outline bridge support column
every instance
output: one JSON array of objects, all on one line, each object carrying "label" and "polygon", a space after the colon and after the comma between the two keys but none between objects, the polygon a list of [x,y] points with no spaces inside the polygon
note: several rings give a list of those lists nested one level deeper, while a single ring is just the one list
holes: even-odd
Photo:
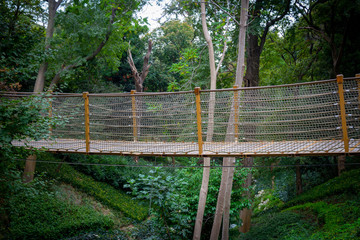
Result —
[{"label": "bridge support column", "polygon": [[200,91],[200,87],[196,87],[194,91],[196,99],[196,107],[197,125],[198,141],[198,145],[199,155],[202,155],[203,151],[203,147],[202,132],[201,114],[201,106]]},{"label": "bridge support column", "polygon": [[136,90],[131,90],[132,107],[132,111],[133,125],[133,131],[134,141],[137,141],[137,135],[138,131],[137,128],[136,111],[136,101],[135,96]]},{"label": "bridge support column", "polygon": [[86,149],[86,153],[89,153],[90,151],[90,126],[89,128],[90,123],[89,116],[90,116],[89,109],[89,94],[88,92],[84,92],[83,94],[84,102],[84,108],[85,124],[85,137]]},{"label": "bridge support column", "polygon": [[[234,91],[234,136],[235,142],[238,142],[239,128],[238,124],[239,114],[239,91],[235,90]],[[236,85],[234,85],[233,88],[236,89],[239,87]]]},{"label": "bridge support column", "polygon": [[345,153],[348,153],[349,151],[349,141],[347,129],[346,116],[345,102],[344,98],[343,79],[343,75],[341,74],[339,75],[337,75],[338,91],[340,103],[341,121],[342,125],[342,129],[344,146]]}]

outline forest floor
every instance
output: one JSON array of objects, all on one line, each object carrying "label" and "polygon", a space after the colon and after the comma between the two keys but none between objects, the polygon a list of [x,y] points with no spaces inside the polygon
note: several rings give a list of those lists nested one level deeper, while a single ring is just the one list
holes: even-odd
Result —
[{"label": "forest floor", "polygon": [[344,173],[339,177],[334,178],[322,184],[317,186],[286,203],[277,205],[277,206],[258,213],[252,220],[252,229],[247,233],[236,237],[233,239],[254,239],[258,240],[267,239],[338,239],[360,239],[360,169],[356,169]]}]

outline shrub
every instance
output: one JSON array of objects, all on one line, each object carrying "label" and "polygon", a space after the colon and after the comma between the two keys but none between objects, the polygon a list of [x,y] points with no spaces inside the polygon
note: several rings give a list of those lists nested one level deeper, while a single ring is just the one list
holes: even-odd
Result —
[{"label": "shrub", "polygon": [[357,169],[345,172],[340,176],[332,179],[325,183],[315,187],[283,205],[284,208],[296,205],[297,204],[317,200],[321,199],[325,197],[337,194],[345,193],[356,194],[360,192],[360,169]]},{"label": "shrub", "polygon": [[30,184],[22,184],[20,178],[12,182],[13,187],[8,200],[8,204],[7,208],[10,220],[9,229],[9,238],[14,239],[57,239],[77,234],[82,231],[93,231],[99,229],[110,229],[114,224],[110,217],[104,216],[97,212],[91,206],[76,206],[71,204],[56,197],[55,193],[49,190],[52,184],[39,177]]},{"label": "shrub", "polygon": [[72,167],[68,165],[64,164],[59,172],[56,172],[54,166],[44,166],[44,170],[50,173],[54,177],[58,177],[60,180],[70,184],[80,190],[81,190],[90,195],[107,206],[116,210],[123,212],[126,216],[139,221],[144,220],[148,215],[148,207],[144,206],[144,202],[137,200],[132,199],[132,197],[125,193],[105,183],[96,181],[91,177],[79,172]]},{"label": "shrub", "polygon": [[296,213],[292,212],[281,212],[283,213],[269,214],[263,215],[262,217],[258,218],[256,222],[254,222],[254,226],[248,233],[244,234],[242,239],[251,240],[255,239],[257,240],[280,239],[294,239],[293,236],[295,236],[299,239],[306,239],[310,236],[312,231],[314,228],[313,224],[304,220],[302,216]]}]

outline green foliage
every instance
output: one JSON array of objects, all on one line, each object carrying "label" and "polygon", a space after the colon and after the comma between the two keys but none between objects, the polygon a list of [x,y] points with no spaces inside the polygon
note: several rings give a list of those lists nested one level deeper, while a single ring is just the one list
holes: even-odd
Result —
[{"label": "green foliage", "polygon": [[6,210],[10,218],[9,229],[9,239],[57,239],[77,234],[82,231],[93,231],[99,229],[109,229],[114,224],[110,217],[104,216],[97,212],[90,206],[78,206],[72,205],[68,202],[60,199],[52,189],[52,182],[38,176],[34,181],[28,184],[22,184],[19,172],[10,171],[6,183],[11,185],[6,196],[7,200]]},{"label": "green foliage", "polygon": [[21,1],[5,0],[0,0],[0,27],[1,31],[0,36],[0,90],[32,90],[33,86],[32,79],[35,79],[38,68],[38,64],[41,60],[42,55],[38,50],[40,44],[43,44],[44,28],[37,24],[41,21],[40,17],[44,11],[41,6],[42,2],[39,0],[25,0]]},{"label": "green foliage", "polygon": [[111,240],[115,240],[113,239],[120,240],[126,240],[128,239],[127,235],[122,232],[118,230],[112,230],[108,231],[100,230],[96,230],[98,231],[89,232],[85,234],[81,234],[81,235],[69,238],[66,238],[66,240],[88,240],[92,239]]},{"label": "green foliage", "polygon": [[318,239],[358,239],[360,236],[359,219],[360,221],[360,201],[359,188],[360,184],[359,173],[360,169],[356,169],[344,173],[340,176],[330,180],[325,183],[315,187],[292,200],[286,203],[282,208],[289,207],[280,212],[276,209],[270,213],[260,214],[253,221],[253,226],[249,233],[245,234],[242,239],[309,239],[313,240]]},{"label": "green foliage", "polygon": [[[259,240],[278,239],[306,239],[311,233],[314,228],[313,224],[303,219],[303,217],[299,214],[291,212],[281,212],[283,213],[268,214],[261,217],[253,221],[253,226],[251,230],[247,233],[243,235],[241,239],[250,240],[255,239]],[[295,236],[298,238],[293,238]]]},{"label": "green foliage", "polygon": [[341,203],[337,203],[333,204],[322,201],[300,205],[289,208],[283,211],[294,211],[304,213],[312,218],[317,223],[319,230],[312,235],[309,239],[353,239],[359,236],[360,232],[359,223],[360,225],[360,203],[356,200],[348,201]]},{"label": "green foliage", "polygon": [[[96,180],[107,183],[118,189],[123,189],[123,185],[127,183],[130,179],[134,179],[140,174],[148,174],[151,169],[150,168],[128,167],[117,167],[89,165],[79,165],[74,168],[92,177]],[[131,157],[117,156],[111,156],[89,155],[91,156],[69,154],[71,155],[66,155],[69,157],[69,161],[73,162],[88,163],[98,164],[106,162],[106,163],[124,165],[129,165],[135,163]],[[144,159],[139,159],[139,164],[144,165],[148,164],[148,162],[143,160]]]},{"label": "green foliage", "polygon": [[[199,199],[199,191],[201,186],[202,172],[202,168],[191,168],[177,169],[172,172],[164,170],[160,168],[156,168],[147,175],[140,174],[137,178],[130,180],[128,185],[132,190],[133,194],[138,198],[151,200],[153,204],[153,213],[156,220],[151,220],[146,224],[150,231],[156,230],[155,236],[160,235],[164,239],[172,238],[173,239],[185,239],[190,237],[192,232],[197,211],[197,207]],[[221,168],[216,168],[210,170],[210,179],[207,200],[207,207],[205,208],[203,234],[206,238],[210,233],[213,215],[215,211],[219,185],[221,180]],[[230,210],[231,222],[235,225],[238,221],[238,213],[240,209],[249,206],[249,202],[242,198],[243,189],[242,184],[247,174],[247,170],[241,170],[237,169],[235,172],[231,206]],[[139,235],[143,234],[143,230],[139,229]]]},{"label": "green foliage", "polygon": [[142,202],[138,201],[134,201],[130,196],[112,187],[105,183],[101,182],[94,181],[91,177],[77,171],[72,167],[67,165],[63,165],[60,172],[57,173],[54,168],[49,167],[45,167],[46,171],[54,177],[58,177],[60,180],[70,184],[78,189],[83,191],[109,207],[123,212],[126,216],[139,221],[144,220],[148,215],[148,208],[144,206]]},{"label": "green foliage", "polygon": [[2,98],[0,105],[0,147],[10,147],[12,140],[25,140],[26,138],[37,140],[50,137],[50,128],[55,128],[57,122],[62,118],[59,116],[55,116],[52,118],[48,117],[49,113],[49,108],[51,103],[51,99],[40,96],[33,96],[29,97],[14,99]]},{"label": "green foliage", "polygon": [[278,208],[282,206],[283,202],[274,194],[274,190],[272,189],[267,189],[265,190],[260,190],[255,196],[254,201],[252,205],[252,208],[254,215],[261,214],[266,211],[270,209],[273,210]]},{"label": "green foliage", "polygon": [[301,203],[312,201],[336,194],[347,193],[356,193],[360,191],[360,169],[356,169],[349,171],[345,172],[340,176],[332,179],[325,183],[315,187],[312,189],[304,193],[292,200],[286,203],[283,207],[289,207]]}]

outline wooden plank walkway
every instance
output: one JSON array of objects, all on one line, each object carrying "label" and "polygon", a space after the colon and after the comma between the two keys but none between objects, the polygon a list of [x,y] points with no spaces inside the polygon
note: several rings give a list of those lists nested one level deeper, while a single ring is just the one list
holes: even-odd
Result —
[{"label": "wooden plank walkway", "polygon": [[[16,141],[12,142],[14,146],[25,146],[40,149],[51,152],[74,153],[88,154],[123,155],[158,156],[190,156],[195,157],[204,156],[212,157],[219,156],[232,156],[236,157],[251,156],[294,156],[317,155],[341,155],[345,153],[343,140],[304,141],[256,142],[204,142],[203,147],[203,154],[199,156],[198,146],[198,142],[135,142],[90,140],[90,148],[87,153],[85,140],[75,139],[57,139],[55,140],[29,141],[26,146],[24,142]],[[351,139],[349,142],[349,155],[360,155],[360,139]]]}]

